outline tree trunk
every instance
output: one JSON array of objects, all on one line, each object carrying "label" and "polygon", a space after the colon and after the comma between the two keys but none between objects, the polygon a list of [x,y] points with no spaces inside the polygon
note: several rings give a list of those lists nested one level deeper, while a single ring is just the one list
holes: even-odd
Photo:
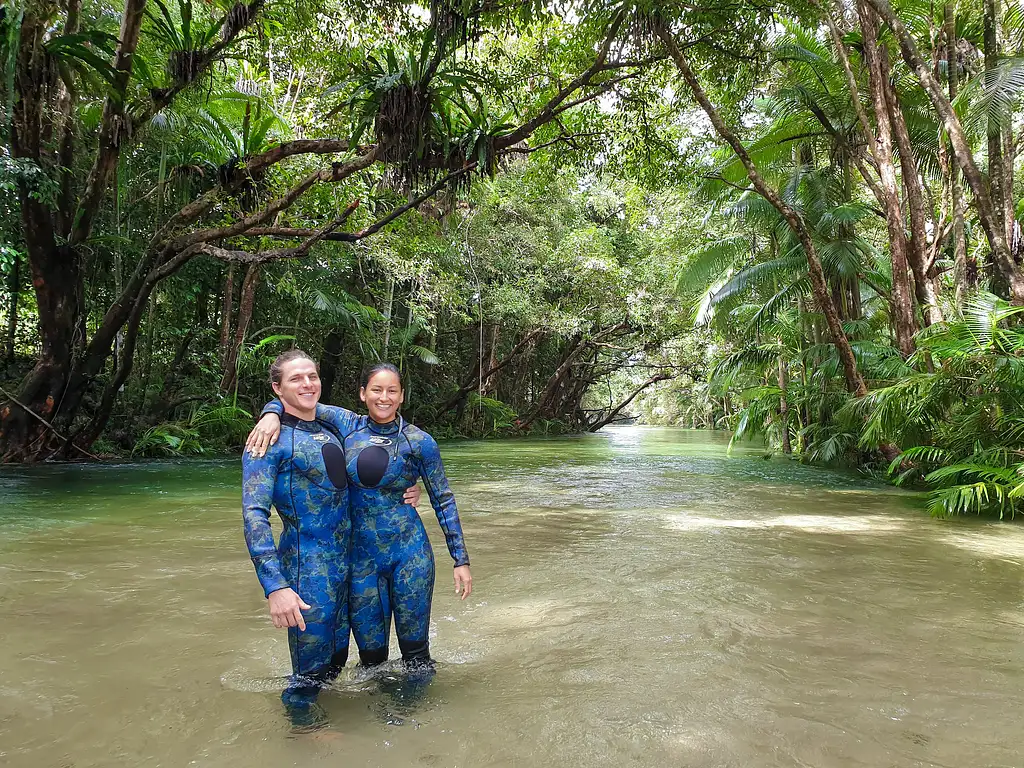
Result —
[{"label": "tree trunk", "polygon": [[[94,356],[84,355],[92,369],[79,371],[75,361],[85,348],[82,259],[73,245],[57,245],[55,237],[60,228],[60,215],[33,196],[37,191],[21,181],[18,189],[26,249],[37,301],[41,347],[37,363],[22,383],[16,400],[60,430],[72,423],[86,387],[101,368],[109,350],[96,368]],[[40,167],[47,168],[44,156],[46,137],[52,134],[52,117],[61,113],[45,100],[59,91],[54,82],[57,67],[53,67],[43,45],[56,5],[45,1],[26,4],[15,65],[15,94],[11,128],[11,148],[13,157],[28,159]],[[50,454],[55,432],[19,407],[8,404],[0,410],[0,450],[5,461],[30,461]],[[126,83],[134,46],[131,40],[120,40],[115,65],[119,69],[118,84]],[[141,7],[136,0],[128,0],[128,7],[137,10],[132,24],[141,23]]]},{"label": "tree trunk", "polygon": [[384,331],[384,336],[382,348],[382,359],[388,358],[392,325],[392,316],[394,305],[394,301],[395,283],[394,278],[389,278],[388,285],[388,292],[386,309],[383,313],[386,323]]},{"label": "tree trunk", "polygon": [[792,449],[790,437],[789,420],[789,407],[787,399],[787,381],[786,364],[782,355],[778,356],[777,378],[780,391],[780,422],[783,453],[787,455],[792,454]]},{"label": "tree trunk", "polygon": [[835,305],[840,320],[845,320],[849,318],[845,301],[845,291],[842,279],[838,278],[834,280],[832,287],[832,299]]},{"label": "tree trunk", "polygon": [[156,298],[150,301],[148,315],[146,323],[144,347],[142,355],[143,359],[142,369],[140,377],[141,385],[141,392],[139,398],[139,412],[145,412],[147,403],[147,398],[152,370],[154,340],[155,336],[158,316],[157,309],[159,293]]},{"label": "tree trunk", "polygon": [[[124,327],[124,336],[120,359],[116,367],[116,373],[104,389],[100,403],[88,425],[77,435],[72,438],[74,442],[89,446],[95,441],[105,427],[111,414],[119,391],[133,369],[135,348],[137,343],[142,316],[148,305],[152,287],[147,287],[135,303]],[[88,351],[82,365],[86,369],[99,369],[109,355],[109,347]],[[72,446],[66,444],[65,451],[70,452]]]},{"label": "tree trunk", "polygon": [[[899,153],[903,185],[906,192],[906,200],[911,222],[909,247],[907,256],[914,279],[915,294],[926,327],[942,321],[942,314],[930,272],[929,253],[926,231],[926,216],[924,191],[910,135],[896,91],[886,71],[886,101]],[[936,231],[934,236],[939,237],[940,233]]]},{"label": "tree trunk", "polygon": [[[960,307],[967,293],[974,289],[977,277],[977,266],[973,258],[968,260],[964,221],[963,195],[960,186],[960,171],[957,162],[951,162],[949,172],[950,200],[952,223],[952,242],[954,267],[955,303]],[[951,102],[957,97],[959,85],[959,58],[957,42],[955,5],[947,0],[944,6],[944,24],[949,98]]]},{"label": "tree trunk", "polygon": [[[183,372],[184,363],[191,344],[199,332],[208,327],[207,307],[208,291],[204,281],[201,292],[197,295],[195,319],[192,325],[182,338],[166,371],[160,391],[153,404],[148,409],[147,417],[143,420],[152,425],[159,423],[172,415],[175,408],[179,405],[192,399],[191,397],[175,399],[174,394],[179,379]],[[196,399],[207,399],[203,397]]]},{"label": "tree trunk", "polygon": [[[806,312],[802,298],[798,295],[797,300],[797,312],[800,319],[800,327],[799,346],[801,353],[799,356],[800,361],[800,379],[802,392],[806,393],[808,389],[808,382],[809,378],[808,371],[807,356],[804,352],[806,344],[807,335],[805,325]],[[801,414],[800,416],[801,424],[805,424],[809,423],[809,414],[806,397],[804,397],[800,407]]]},{"label": "tree trunk", "polygon": [[256,290],[259,280],[260,263],[252,263],[248,268],[242,283],[237,323],[233,343],[230,347],[219,389],[225,394],[237,387],[237,368],[242,347],[254,309]]},{"label": "tree trunk", "polygon": [[861,297],[861,288],[859,279],[857,275],[854,275],[849,278],[848,286],[849,298],[851,310],[851,319],[855,320],[859,320],[863,318],[863,309]]},{"label": "tree trunk", "polygon": [[493,325],[491,331],[491,339],[489,356],[481,389],[481,394],[485,396],[493,396],[497,388],[497,371],[495,370],[499,361],[497,354],[501,336],[501,329],[499,325]]},{"label": "tree trunk", "polygon": [[1003,157],[1004,163],[1003,184],[1004,218],[1011,257],[1016,265],[1020,265],[1022,260],[1022,252],[1021,231],[1016,219],[1016,214],[1013,190],[1017,149],[1016,139],[1013,134],[1013,122],[1008,120],[1004,125],[1003,136],[1004,142]]},{"label": "tree trunk", "polygon": [[[479,380],[479,368],[475,365],[471,372],[454,395],[438,408],[437,413],[441,414],[460,406],[464,403],[467,395],[477,387]],[[520,353],[526,350],[532,342],[539,338],[542,333],[542,329],[535,329],[525,336],[509,353],[505,358],[483,373],[486,378],[494,376],[517,358]]]},{"label": "tree trunk", "polygon": [[110,92],[105,101],[100,125],[98,151],[76,214],[69,240],[72,244],[79,244],[88,238],[103,198],[107,194],[110,181],[118,162],[122,142],[130,137],[131,116],[125,115],[126,97],[144,16],[146,0],[125,0],[122,22],[113,64],[115,73]]},{"label": "tree trunk", "polygon": [[[75,350],[82,341],[75,338],[78,321],[79,300],[82,294],[80,260],[76,252],[57,246],[51,209],[36,198],[36,190],[23,178],[18,183],[22,230],[32,279],[36,294],[40,337],[40,353],[35,366],[22,383],[16,397],[21,406],[7,401],[0,410],[0,450],[7,461],[31,460],[41,445],[49,439],[50,429],[24,410],[28,408],[44,420],[52,422],[59,411],[67,386]],[[51,16],[55,11],[55,3],[40,2],[26,5],[20,31],[14,74],[15,90],[11,126],[11,153],[14,158],[26,159],[39,166],[43,166],[43,142],[50,110],[45,100],[53,76],[43,44]]]},{"label": "tree trunk", "polygon": [[548,380],[530,415],[522,421],[521,427],[526,429],[539,418],[550,418],[554,415],[552,411],[552,405],[565,377],[569,374],[571,367],[586,347],[583,335],[577,335],[569,344],[562,356],[560,363]]},{"label": "tree trunk", "polygon": [[219,344],[219,356],[222,368],[226,372],[228,359],[230,353],[231,334],[233,326],[234,290],[234,278],[235,266],[234,262],[229,262],[222,299]]},{"label": "tree trunk", "polygon": [[183,364],[188,353],[189,348],[197,333],[202,326],[197,323],[187,331],[181,340],[165,376],[164,381],[156,401],[148,411],[148,423],[157,424],[172,415],[172,410],[177,406],[173,397]]},{"label": "tree trunk", "polygon": [[[47,253],[52,237],[50,221],[42,207],[29,198],[27,192],[22,198],[24,232],[37,301],[41,347],[36,365],[23,382],[16,398],[36,413],[59,427],[57,420],[66,397],[75,354],[81,347],[82,340],[78,336],[79,302],[82,292],[81,276],[78,259],[55,248]],[[36,449],[40,447],[43,427],[19,408],[12,410],[8,408],[0,413],[0,440],[5,460],[31,460]],[[48,230],[45,234],[38,231],[40,225]]]},{"label": "tree trunk", "polygon": [[18,321],[18,308],[20,293],[21,275],[20,277],[21,253],[15,253],[8,281],[9,301],[9,312],[5,350],[5,360],[9,365],[14,361]]},{"label": "tree trunk", "polygon": [[662,381],[672,378],[671,374],[662,373],[649,378],[633,391],[630,395],[617,405],[612,408],[606,416],[588,427],[588,432],[596,432],[616,420],[620,412],[626,407],[642,392],[656,383]]},{"label": "tree trunk", "polygon": [[718,134],[729,144],[744,166],[755,189],[776,208],[796,235],[804,249],[814,296],[826,318],[844,373],[848,389],[859,398],[868,392],[857,366],[855,357],[830,295],[821,262],[809,232],[797,212],[784,202],[778,193],[769,187],[760,175],[742,144],[724,122],[710,101],[691,69],[685,56],[668,29],[661,27],[657,32],[693,94],[712,122]]},{"label": "tree trunk", "polygon": [[[56,222],[60,236],[66,239],[73,223],[72,216],[74,208],[74,179],[73,175],[76,129],[77,93],[73,90],[74,82],[73,78],[61,79],[61,91],[58,101],[58,115],[57,128],[60,134],[58,157],[59,191],[57,201]],[[64,34],[73,35],[79,32],[81,0],[68,0]]]},{"label": "tree trunk", "polygon": [[914,351],[914,336],[917,330],[913,304],[914,298],[903,214],[899,193],[899,187],[893,162],[893,135],[888,100],[885,95],[889,88],[889,65],[887,47],[878,43],[878,18],[865,1],[861,0],[857,6],[864,43],[863,54],[868,67],[870,87],[877,128],[873,152],[878,170],[884,210],[890,245],[893,278],[891,302],[893,328],[895,333],[897,346],[903,356],[908,358]]},{"label": "tree trunk", "polygon": [[327,403],[332,402],[333,396],[333,391],[337,376],[337,371],[343,349],[343,333],[333,328],[326,336],[320,362],[321,396],[321,401]]},{"label": "tree trunk", "polygon": [[[862,311],[859,280],[856,273],[843,279],[841,287],[844,297],[844,304],[847,309],[847,315],[849,319],[858,320],[862,318]],[[853,178],[850,162],[851,158],[848,153],[843,152],[841,164],[843,183],[843,203],[850,203],[853,199]],[[840,236],[846,239],[850,239],[855,235],[853,225],[849,223],[843,223],[837,229]]]},{"label": "tree trunk", "polygon": [[[1005,168],[1003,154],[1003,120],[996,110],[992,110],[987,117],[986,128],[989,191],[992,203],[992,216],[996,224],[1008,238],[1004,199],[1005,186]],[[994,78],[998,68],[999,58],[997,0],[983,0],[983,39],[984,67],[986,75]]]},{"label": "tree trunk", "polygon": [[990,245],[997,268],[1009,285],[1014,304],[1024,304],[1024,276],[1013,261],[1001,218],[997,218],[993,202],[986,183],[975,162],[967,136],[949,100],[930,71],[909,31],[899,18],[887,0],[866,0],[889,25],[899,40],[904,60],[915,72],[933,106],[939,114],[950,139],[955,156],[974,195],[979,218]]},{"label": "tree trunk", "polygon": [[564,389],[566,380],[571,375],[572,367],[593,343],[612,337],[630,327],[627,321],[597,331],[589,340],[580,334],[571,342],[560,363],[548,381],[531,414],[520,424],[525,429],[538,418],[555,418],[558,405],[566,400]]}]

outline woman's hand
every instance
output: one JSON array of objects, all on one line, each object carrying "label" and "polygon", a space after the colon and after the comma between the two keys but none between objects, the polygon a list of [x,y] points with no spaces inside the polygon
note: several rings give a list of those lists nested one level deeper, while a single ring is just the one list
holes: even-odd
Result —
[{"label": "woman's hand", "polygon": [[259,421],[250,433],[246,441],[245,448],[254,458],[260,458],[265,454],[269,447],[276,443],[280,434],[281,422],[279,415],[272,413],[266,413]]},{"label": "woman's hand", "polygon": [[409,505],[418,510],[418,505],[421,498],[421,490],[418,483],[407,488],[403,496],[403,503]]},{"label": "woman's hand", "polygon": [[469,565],[454,567],[454,577],[455,591],[456,595],[461,595],[461,599],[464,600],[472,593],[472,577]]}]

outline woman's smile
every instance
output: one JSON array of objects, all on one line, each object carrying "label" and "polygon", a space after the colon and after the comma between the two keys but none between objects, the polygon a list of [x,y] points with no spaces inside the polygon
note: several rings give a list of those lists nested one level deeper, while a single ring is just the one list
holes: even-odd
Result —
[{"label": "woman's smile", "polygon": [[393,420],[404,399],[404,394],[398,376],[390,371],[385,370],[374,373],[360,392],[360,397],[366,405],[370,416],[376,423],[387,423]]}]

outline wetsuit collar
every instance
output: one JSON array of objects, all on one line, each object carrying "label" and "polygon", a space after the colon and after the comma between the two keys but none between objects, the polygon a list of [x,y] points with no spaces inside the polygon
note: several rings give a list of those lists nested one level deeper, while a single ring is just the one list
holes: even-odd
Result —
[{"label": "wetsuit collar", "polygon": [[390,422],[383,424],[375,422],[372,418],[368,418],[368,423],[370,431],[382,435],[390,435],[398,433],[404,429],[405,423],[403,418],[400,415]]},{"label": "wetsuit collar", "polygon": [[309,432],[313,433],[322,431],[322,425],[317,421],[306,421],[288,413],[281,414],[281,422],[282,426],[290,426],[301,431]]}]

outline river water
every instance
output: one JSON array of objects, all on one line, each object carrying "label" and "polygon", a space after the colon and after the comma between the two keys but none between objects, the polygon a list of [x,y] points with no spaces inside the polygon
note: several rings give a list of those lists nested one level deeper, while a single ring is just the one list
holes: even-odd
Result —
[{"label": "river water", "polygon": [[619,428],[580,438],[456,443],[443,446],[473,562],[475,591],[464,604],[452,595],[443,540],[430,510],[424,514],[439,566],[432,631],[438,673],[424,699],[413,705],[390,694],[389,682],[350,669],[322,699],[332,726],[316,735],[292,733],[277,698],[289,664],[285,635],[272,628],[241,537],[238,462],[4,468],[0,477],[0,765],[55,768],[181,766],[258,768],[288,766],[814,766],[1022,766],[1024,683],[1024,528],[1012,524],[927,518],[919,497],[842,474],[744,454],[727,459],[720,436],[672,429]]}]

